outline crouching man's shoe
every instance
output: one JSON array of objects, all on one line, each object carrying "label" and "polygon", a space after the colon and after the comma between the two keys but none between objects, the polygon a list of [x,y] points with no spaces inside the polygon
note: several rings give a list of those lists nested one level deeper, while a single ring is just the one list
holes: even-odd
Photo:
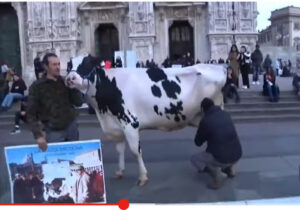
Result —
[{"label": "crouching man's shoe", "polygon": [[208,188],[211,189],[216,190],[220,188],[224,185],[224,183],[227,178],[226,174],[222,173],[224,172],[219,172],[215,177],[214,175],[212,182],[207,185]]},{"label": "crouching man's shoe", "polygon": [[235,177],[235,173],[232,166],[228,166],[230,167],[227,167],[223,169],[222,168],[222,172],[226,174],[229,178],[234,178]]}]

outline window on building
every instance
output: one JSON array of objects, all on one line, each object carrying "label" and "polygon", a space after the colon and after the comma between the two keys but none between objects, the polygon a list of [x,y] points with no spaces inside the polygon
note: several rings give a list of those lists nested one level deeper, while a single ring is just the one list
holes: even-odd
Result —
[{"label": "window on building", "polygon": [[297,23],[294,23],[294,30],[300,30],[300,23],[299,22],[295,22]]}]

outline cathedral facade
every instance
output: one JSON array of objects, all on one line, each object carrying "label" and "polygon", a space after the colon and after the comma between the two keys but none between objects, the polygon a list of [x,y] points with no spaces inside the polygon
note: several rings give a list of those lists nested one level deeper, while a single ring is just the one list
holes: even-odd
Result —
[{"label": "cathedral facade", "polygon": [[[22,70],[23,77],[27,79],[34,78],[33,67],[34,57],[39,53],[42,57],[46,52],[53,51],[60,57],[62,70],[66,70],[66,64],[70,57],[74,57],[82,53],[88,53],[106,59],[112,60],[115,51],[131,50],[136,52],[138,62],[154,59],[155,63],[162,63],[166,57],[176,60],[188,52],[192,55],[194,59],[202,62],[211,59],[227,58],[231,46],[234,42],[239,46],[244,45],[252,51],[257,41],[258,34],[256,29],[258,12],[256,2],[83,2],[16,2],[7,4],[14,9],[16,22],[18,27],[19,52],[15,55],[19,57],[19,65]],[[2,48],[0,59],[5,60],[4,52]],[[7,62],[11,66],[15,64]],[[0,4],[1,8],[5,4]]]}]

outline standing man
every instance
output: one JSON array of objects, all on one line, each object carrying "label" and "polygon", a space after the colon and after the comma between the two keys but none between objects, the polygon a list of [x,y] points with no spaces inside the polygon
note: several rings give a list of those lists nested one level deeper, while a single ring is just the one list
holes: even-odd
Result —
[{"label": "standing man", "polygon": [[37,54],[35,59],[34,60],[34,67],[36,78],[37,79],[41,78],[42,75],[41,75],[43,72],[42,64],[40,60],[39,54]]},{"label": "standing man", "polygon": [[67,63],[67,73],[68,73],[72,70],[73,66],[72,61],[72,57],[70,57],[69,61]]},{"label": "standing man", "polygon": [[260,50],[260,47],[257,43],[255,51],[251,54],[251,58],[253,67],[253,80],[252,84],[255,85],[255,84],[259,85],[260,84],[259,81],[259,76],[261,69],[261,65],[263,61],[263,56]]},{"label": "standing man", "polygon": [[217,189],[221,187],[226,179],[226,175],[232,179],[235,175],[233,169],[233,165],[241,158],[242,152],[241,146],[233,123],[229,114],[221,109],[220,107],[215,106],[213,101],[208,98],[204,98],[201,104],[201,108],[204,112],[204,116],[200,123],[195,139],[195,144],[200,147],[205,142],[207,142],[207,147],[206,151],[195,154],[191,157],[191,161],[194,166],[201,172],[208,172],[213,179],[212,183],[208,184],[208,188]]},{"label": "standing man", "polygon": [[27,113],[27,120],[33,133],[35,139],[36,139],[40,149],[44,151],[47,149],[47,142],[57,142],[75,140],[79,140],[79,133],[76,120],[77,114],[74,106],[81,106],[83,102],[82,94],[77,90],[68,88],[65,84],[64,80],[60,75],[60,61],[56,54],[52,53],[47,53],[43,59],[43,63],[46,70],[46,76],[41,79],[34,82],[29,89]]}]

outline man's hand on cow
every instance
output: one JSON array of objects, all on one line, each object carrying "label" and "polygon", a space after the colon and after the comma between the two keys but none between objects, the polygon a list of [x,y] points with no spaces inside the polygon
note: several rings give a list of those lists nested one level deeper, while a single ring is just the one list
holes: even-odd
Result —
[{"label": "man's hand on cow", "polygon": [[45,152],[47,149],[47,142],[45,138],[45,137],[42,136],[42,137],[37,138],[37,142],[40,149]]}]

